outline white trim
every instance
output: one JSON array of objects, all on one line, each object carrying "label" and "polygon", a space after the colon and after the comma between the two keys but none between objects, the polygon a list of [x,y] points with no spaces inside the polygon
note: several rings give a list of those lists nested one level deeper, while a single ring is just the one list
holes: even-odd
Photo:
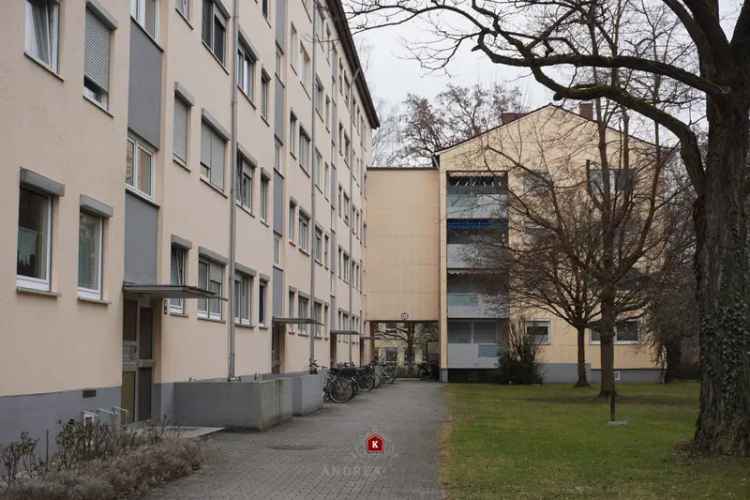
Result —
[{"label": "white trim", "polygon": [[[78,293],[79,297],[94,299],[101,299],[103,296],[103,263],[104,241],[103,237],[104,229],[104,218],[98,215],[92,214],[84,210],[83,213],[98,220],[98,238],[99,240],[97,262],[98,269],[97,278],[97,288],[94,289],[78,286]],[[79,215],[79,255],[80,253],[80,213]],[[78,270],[79,279],[80,281],[80,266]]]}]

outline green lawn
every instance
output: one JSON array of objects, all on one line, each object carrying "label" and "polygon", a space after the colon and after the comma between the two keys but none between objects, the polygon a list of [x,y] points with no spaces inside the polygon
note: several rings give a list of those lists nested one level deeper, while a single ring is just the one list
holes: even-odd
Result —
[{"label": "green lawn", "polygon": [[459,384],[445,386],[445,395],[451,418],[445,429],[442,463],[442,480],[450,498],[593,498],[600,499],[729,498],[750,499],[750,459],[695,459],[675,451],[674,444],[691,439],[696,417],[699,386],[693,382],[668,385],[621,385],[618,389],[622,397],[618,406],[618,419],[627,419],[628,425],[620,427],[607,426],[608,405],[595,399],[597,389],[575,389],[564,385],[530,386],[511,386]]}]

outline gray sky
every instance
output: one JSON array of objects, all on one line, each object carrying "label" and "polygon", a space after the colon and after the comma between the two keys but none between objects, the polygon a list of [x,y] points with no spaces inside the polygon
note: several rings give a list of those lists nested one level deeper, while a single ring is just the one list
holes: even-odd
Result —
[{"label": "gray sky", "polygon": [[368,48],[360,48],[360,55],[362,62],[366,67],[368,84],[375,100],[384,99],[390,104],[402,102],[409,92],[431,97],[444,90],[448,82],[470,85],[477,82],[488,83],[501,81],[521,88],[527,108],[533,108],[551,102],[551,93],[533,80],[528,74],[527,70],[519,71],[514,68],[492,64],[482,55],[466,51],[454,59],[445,72],[430,72],[420,67],[419,63],[411,58],[404,39],[414,40],[419,37],[421,29],[417,24],[402,26],[376,30],[356,35],[355,42],[361,47],[363,42]]}]

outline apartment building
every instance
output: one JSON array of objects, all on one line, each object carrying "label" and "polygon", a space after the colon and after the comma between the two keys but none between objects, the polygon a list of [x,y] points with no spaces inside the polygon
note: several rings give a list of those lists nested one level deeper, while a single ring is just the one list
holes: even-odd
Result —
[{"label": "apartment building", "polygon": [[364,296],[367,169],[371,132],[379,123],[340,1],[278,0],[16,0],[2,5],[0,124],[7,165],[2,170],[4,228],[18,243],[0,246],[0,304],[6,311],[0,354],[0,443],[15,438],[23,429],[37,435],[85,412],[123,408],[126,421],[138,421],[173,413],[175,382],[287,375],[306,372],[311,356],[322,365],[358,359],[366,308]]},{"label": "apartment building", "polygon": [[[517,244],[534,229],[522,221],[513,221],[508,206],[510,189],[515,193],[523,192],[525,177],[511,174],[514,162],[526,165],[544,165],[553,172],[568,165],[578,165],[578,175],[586,176],[586,161],[598,161],[597,130],[586,105],[577,114],[550,104],[526,114],[509,116],[503,125],[437,153],[433,168],[379,168],[370,170],[368,211],[370,231],[367,249],[370,277],[366,285],[370,326],[406,317],[417,322],[440,321],[440,363],[442,380],[481,379],[497,366],[498,355],[508,323],[523,316],[527,334],[533,335],[541,346],[540,358],[545,382],[576,382],[577,338],[575,329],[546,311],[522,306],[515,300],[507,279],[492,263],[477,257],[476,242],[485,238]],[[657,381],[660,373],[653,353],[640,334],[638,321],[632,319],[618,327],[615,345],[615,377],[619,382]],[[597,332],[587,330],[585,348],[590,381],[598,382],[600,375],[600,352]],[[622,132],[609,129],[607,141],[617,143],[622,141]],[[632,155],[641,146],[653,149],[651,145],[630,137]]]}]

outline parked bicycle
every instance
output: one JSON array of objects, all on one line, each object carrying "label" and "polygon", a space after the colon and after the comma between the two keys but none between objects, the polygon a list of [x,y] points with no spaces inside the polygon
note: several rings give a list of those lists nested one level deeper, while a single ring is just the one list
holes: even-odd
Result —
[{"label": "parked bicycle", "polygon": [[[327,370],[326,375],[326,380],[323,387],[323,394],[324,400],[336,403],[346,403],[354,397],[354,388],[350,379],[343,377],[336,373],[336,370]],[[313,362],[311,367],[316,373],[320,367],[316,362]]]}]

